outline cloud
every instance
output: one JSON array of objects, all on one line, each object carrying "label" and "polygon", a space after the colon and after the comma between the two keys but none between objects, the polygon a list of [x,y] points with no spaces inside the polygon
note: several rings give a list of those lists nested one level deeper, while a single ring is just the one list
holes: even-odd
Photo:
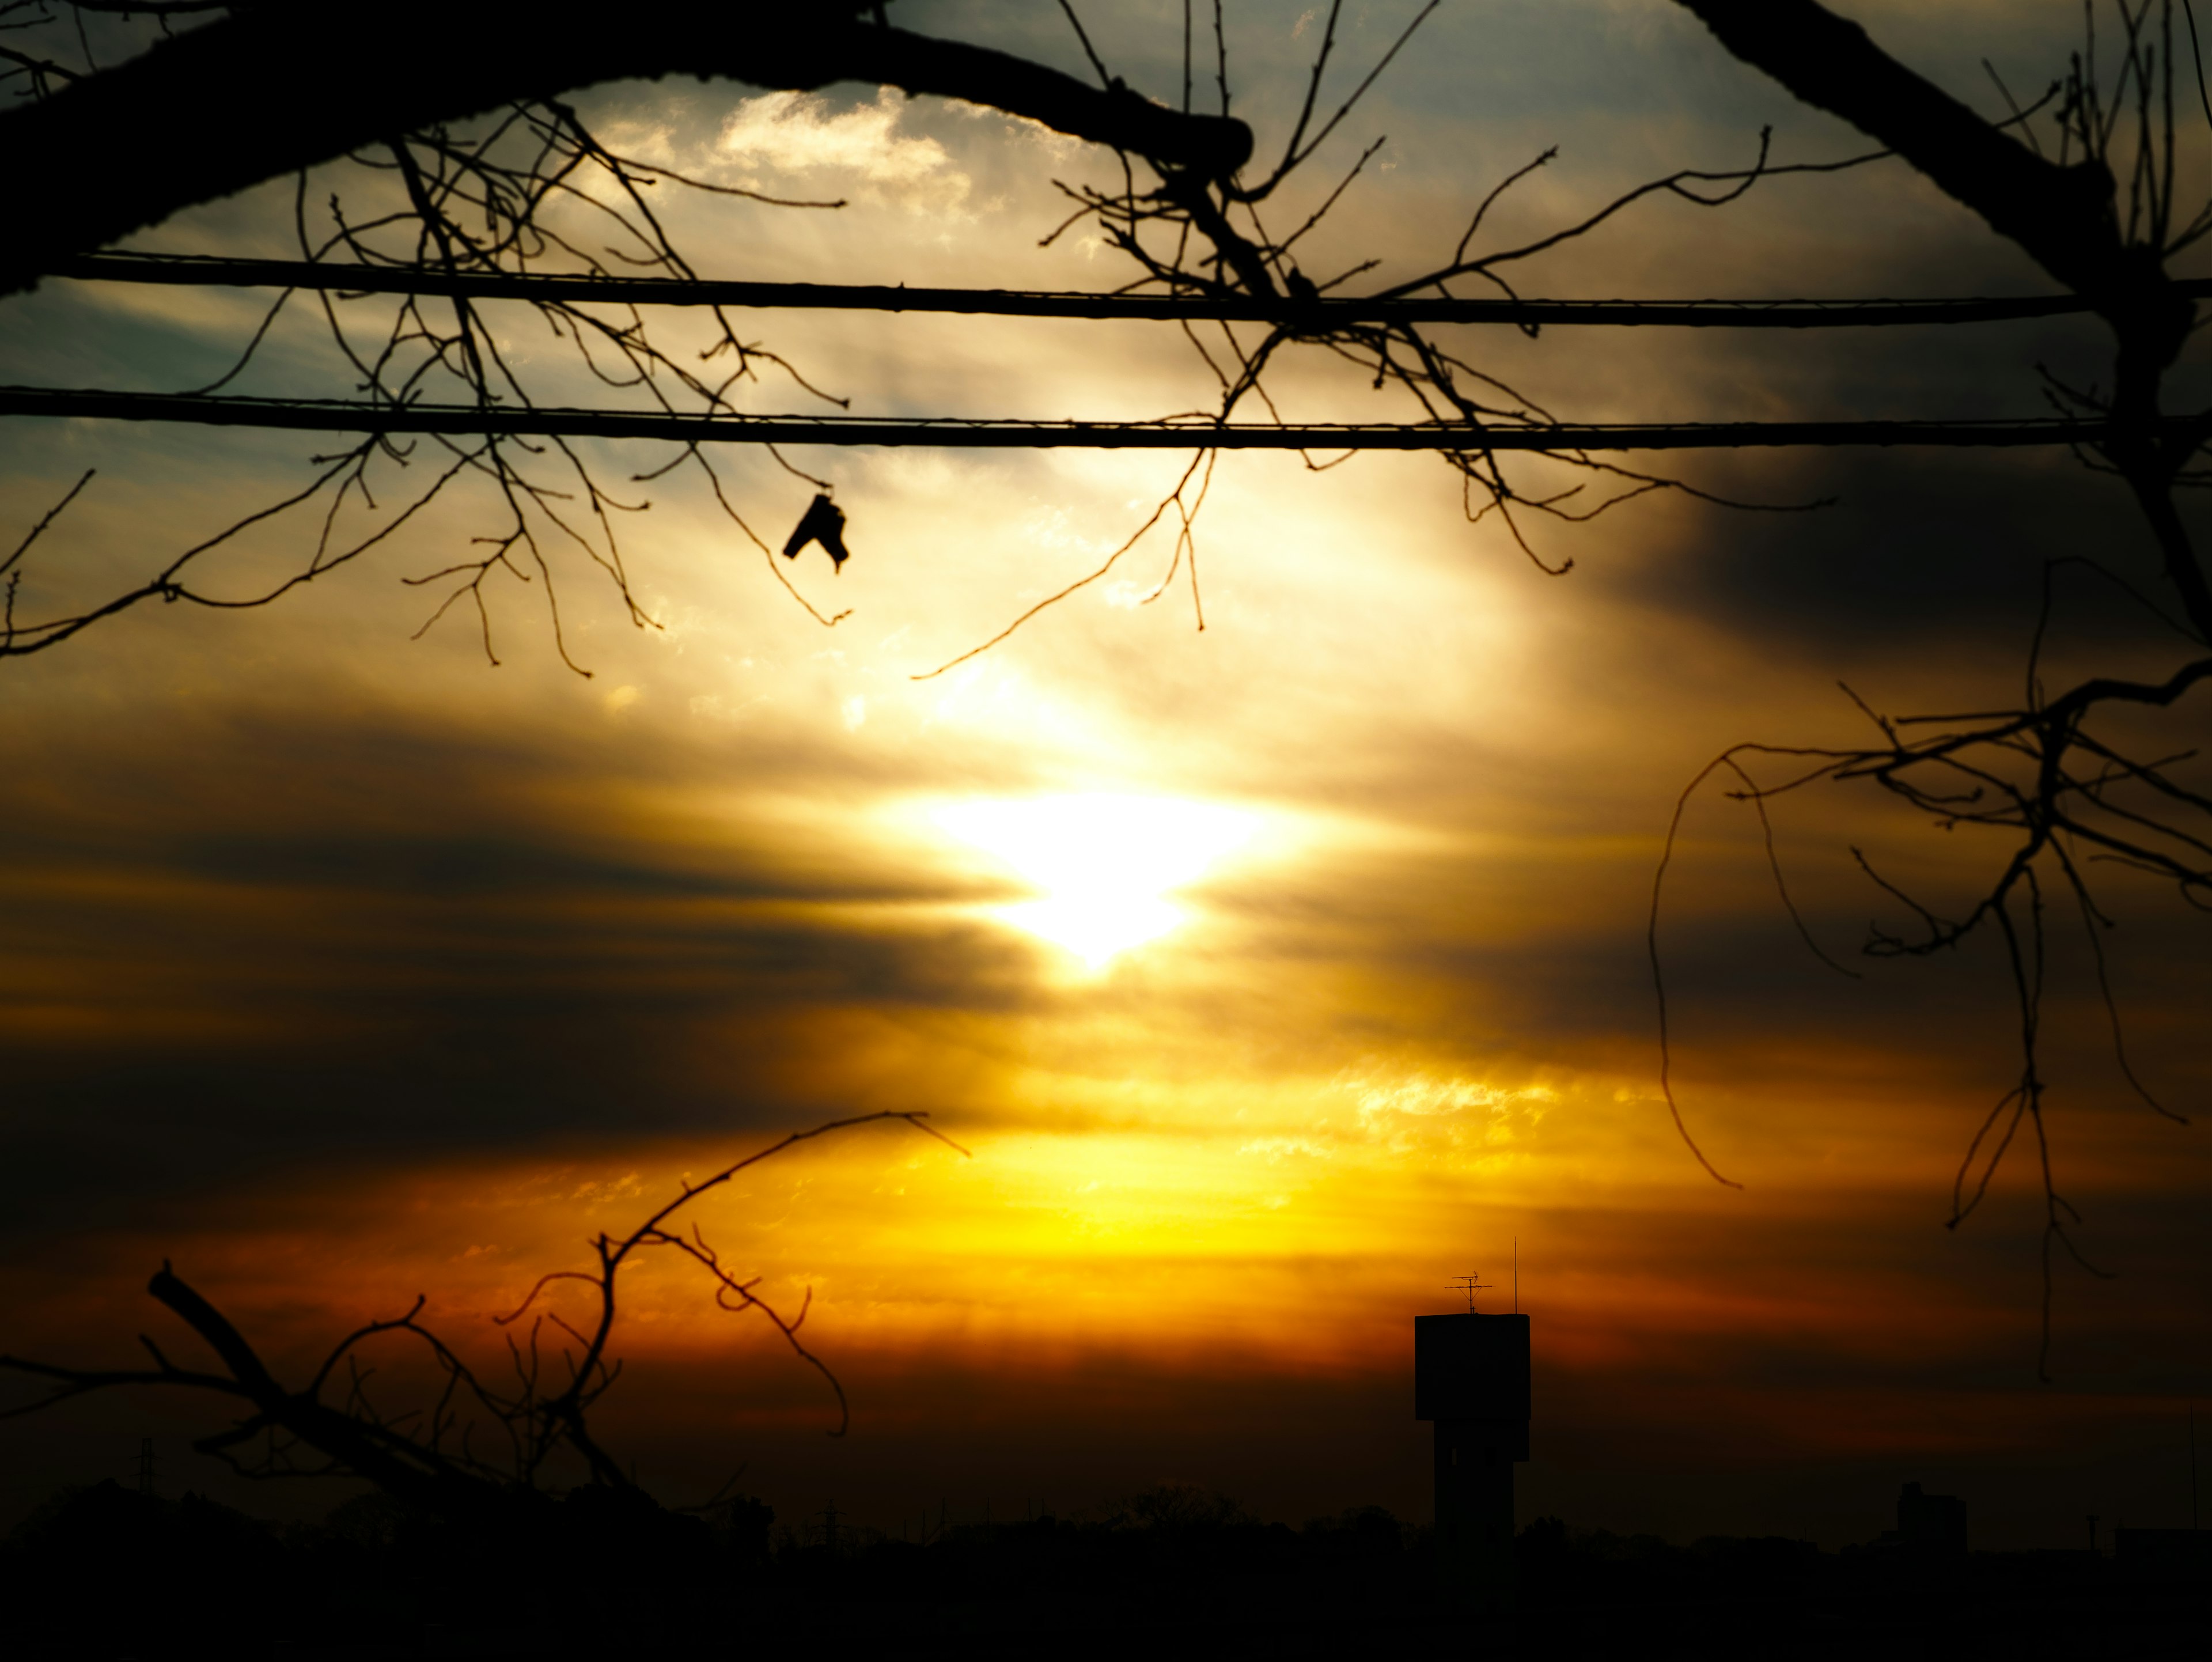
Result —
[{"label": "cloud", "polygon": [[1437,1154],[1477,1159],[1500,1154],[1534,1129],[1556,1100],[1559,1093],[1543,1086],[1510,1090],[1465,1077],[1441,1077],[1425,1073],[1396,1075],[1369,1071],[1348,1075],[1340,1083],[1353,1097],[1358,1124],[1366,1137],[1397,1155]]},{"label": "cloud", "polygon": [[764,188],[774,175],[841,175],[860,183],[856,193],[865,200],[894,203],[913,213],[957,214],[968,201],[972,182],[936,138],[898,132],[908,101],[894,88],[880,88],[873,102],[839,109],[828,98],[805,93],[777,92],[740,101],[723,125],[715,145],[720,156],[745,173],[748,188]]}]

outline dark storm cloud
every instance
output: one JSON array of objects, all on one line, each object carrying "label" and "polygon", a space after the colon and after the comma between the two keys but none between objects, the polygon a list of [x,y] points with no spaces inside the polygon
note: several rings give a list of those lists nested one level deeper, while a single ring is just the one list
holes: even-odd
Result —
[{"label": "dark storm cloud", "polygon": [[786,901],[817,904],[889,903],[970,898],[972,891],[949,884],[901,883],[879,876],[682,869],[636,856],[550,845],[518,826],[502,833],[468,830],[374,837],[240,832],[181,837],[153,857],[167,872],[207,881],[349,892],[356,895],[441,900],[461,898],[557,901],[586,896],[613,900]]},{"label": "dark storm cloud", "polygon": [[1626,569],[1601,551],[1592,556],[1593,580],[1653,609],[1715,624],[1808,667],[1846,670],[1887,658],[1935,655],[1951,666],[2019,673],[2042,600],[2045,564],[2069,560],[2053,589],[2054,642],[2172,653],[2179,638],[2114,583],[2080,568],[2092,559],[2153,601],[2169,604],[2154,545],[2124,486],[2060,453],[1847,452],[1783,460],[1748,454],[1669,469],[1700,486],[1747,500],[1830,502],[1806,512],[1767,514],[1706,508],[1652,515]]},{"label": "dark storm cloud", "polygon": [[[111,743],[71,759],[47,754],[1,826],[10,1156],[0,1206],[12,1229],[45,1227],[82,1205],[98,1211],[333,1158],[380,1160],[583,1132],[778,1123],[813,1112],[804,1075],[808,1011],[1011,1009],[1024,1001],[1025,960],[1002,937],[932,910],[995,892],[874,862],[855,851],[806,865],[732,842],[705,852],[536,798],[549,758],[526,747],[326,717],[295,734],[264,715],[253,743],[230,753]],[[159,805],[158,813],[96,813],[93,805],[120,799]],[[289,789],[258,789],[270,770],[289,776]]]},{"label": "dark storm cloud", "polygon": [[[1750,810],[1715,792],[1691,814],[1662,910],[1659,941],[1677,1059],[1698,1088],[1824,1094],[1839,1076],[1995,1099],[2019,1075],[2019,1015],[2002,942],[1993,930],[1932,957],[1867,954],[1869,940],[1912,935],[1915,920],[1859,870],[1845,843],[1883,847],[1832,797],[1782,801],[1773,809],[1780,853],[1798,914],[1829,961],[1809,951],[1778,894]],[[1564,1048],[1646,1078],[1656,1074],[1659,1013],[1646,931],[1663,805],[1656,804],[1643,858],[1603,860],[1544,827],[1444,856],[1340,860],[1324,883],[1222,887],[1217,899],[1244,921],[1257,955],[1288,973],[1325,974],[1333,964],[1390,993],[1366,999],[1359,1016],[1375,1039],[1441,1039],[1473,1066],[1512,1056],[1536,1064]],[[2095,936],[2136,1072],[2162,1100],[2187,1111],[2212,1081],[2202,1048],[2189,1037],[2206,940],[2202,920],[2175,906],[2161,886],[2087,867],[2105,916]],[[2114,1055],[2096,949],[2070,898],[2055,900],[2048,919],[2043,1060],[2067,1110],[2136,1102]],[[1960,916],[2002,863],[1994,837],[1978,862],[1915,870],[1916,886],[1940,913]],[[1911,826],[1905,844],[1923,854],[1964,855],[1963,837]]]}]

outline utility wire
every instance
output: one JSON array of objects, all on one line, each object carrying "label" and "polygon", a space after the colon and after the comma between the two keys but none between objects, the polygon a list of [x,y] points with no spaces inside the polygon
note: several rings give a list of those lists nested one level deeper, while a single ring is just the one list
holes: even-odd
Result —
[{"label": "utility wire", "polygon": [[[1833,447],[1992,447],[2096,445],[2115,436],[2111,423],[2053,417],[1985,421],[1820,421],[1580,425],[1433,423],[1223,424],[1202,417],[1152,422],[709,415],[467,404],[387,404],[34,387],[0,387],[0,416],[98,419],[311,431],[650,439],[674,441],[995,448],[1078,448],[1575,452]],[[2160,423],[2166,434],[2194,440],[2207,435],[2206,421]]]},{"label": "utility wire", "polygon": [[[568,303],[598,302],[764,309],[844,310],[1098,320],[1254,322],[1309,325],[1317,332],[1354,323],[1454,323],[1540,326],[1617,326],[1781,329],[1929,326],[2020,321],[2093,312],[2094,302],[2075,295],[2000,297],[1820,299],[1578,300],[1459,298],[1442,295],[1382,300],[1326,296],[1299,301],[1279,299],[726,281],[627,276],[442,271],[401,265],[385,266],[106,253],[72,259],[49,274],[66,279],[164,285],[278,288],[359,295],[384,294]],[[2212,297],[2212,279],[2174,283],[2175,292],[2190,298]]]}]

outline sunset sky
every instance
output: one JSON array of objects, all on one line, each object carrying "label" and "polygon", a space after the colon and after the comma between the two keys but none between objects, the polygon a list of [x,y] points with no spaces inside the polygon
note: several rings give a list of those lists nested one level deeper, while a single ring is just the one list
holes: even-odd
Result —
[{"label": "sunset sky", "polygon": [[[791,1306],[852,1397],[850,1435],[817,1379],[671,1264],[636,1278],[605,1435],[664,1501],[700,1501],[737,1467],[787,1523],[832,1500],[865,1522],[1097,1507],[1158,1480],[1199,1482],[1290,1522],[1370,1501],[1426,1520],[1428,1429],[1411,1420],[1411,1323],[1476,1270],[1534,1318],[1536,1415],[1520,1509],[1619,1529],[1870,1537],[1905,1479],[1966,1497],[1977,1546],[2078,1544],[2082,1518],[2187,1523],[2186,1401],[2212,1385],[2207,923],[2144,882],[2100,878],[2136,1069],[2191,1126],[2161,1121],[2125,1089],[2072,913],[2055,910],[2047,1056],[2057,1176],[2109,1282],[2059,1270],[2049,1384],[2037,1383],[2039,1189],[2024,1146],[1960,1231],[1942,1227],[1966,1139],[2017,1074],[2017,1026],[1994,940],[1931,963],[1856,960],[1869,925],[1903,921],[1849,851],[1957,901],[1986,880],[1997,842],[1933,832],[1869,791],[1826,786],[1776,806],[1777,837],[1808,928],[1860,980],[1815,962],[1779,907],[1750,812],[1710,787],[1688,810],[1662,916],[1682,1111],[1729,1190],[1701,1171],[1668,1120],[1644,929],[1675,794],[1725,745],[1856,742],[1869,730],[1838,683],[1890,713],[2016,700],[2045,561],[2092,551],[2152,586],[2152,549],[2123,490],[2061,453],[1765,452],[1634,459],[1715,493],[1819,511],[1755,514],[1660,492],[1582,527],[1536,521],[1537,570],[1434,456],[1225,454],[1197,523],[1197,613],[1170,521],[1102,579],[944,675],[928,676],[1103,561],[1175,486],[1187,453],[794,448],[849,516],[842,573],[816,548],[784,569],[829,629],[781,588],[693,472],[634,484],[671,447],[586,443],[604,478],[652,507],[618,527],[643,628],[584,558],[556,569],[571,671],[556,652],[540,585],[491,585],[492,667],[471,617],[404,581],[454,563],[498,518],[485,494],[449,500],[353,565],[261,611],[142,606],[0,677],[0,1349],[118,1366],[175,1324],[142,1291],[164,1257],[289,1366],[421,1292],[458,1343],[494,1355],[493,1313],[673,1192],[792,1129],[875,1111],[923,1111],[972,1158],[901,1127],[868,1127],[786,1154],[700,1207],[707,1236]],[[1496,247],[1539,236],[1660,173],[1734,167],[1855,155],[1864,139],[1791,101],[1662,0],[1456,0],[1438,11],[1275,212],[1295,223],[1376,137],[1389,142],[1302,253],[1318,277],[1376,258],[1376,287],[1443,264],[1483,195],[1550,144],[1561,152],[1485,222]],[[849,204],[832,213],[662,190],[672,232],[705,276],[1102,290],[1136,273],[1081,231],[1038,247],[1067,210],[1054,180],[1109,181],[1112,157],[994,113],[851,85],[807,96],[678,81],[597,88],[580,105],[609,144],[722,184]],[[1571,420],[2044,414],[2035,367],[2107,376],[2100,326],[2069,320],[1944,332],[1447,331],[1469,357]],[[1723,210],[1660,197],[1516,273],[1523,293],[1559,297],[2045,293],[2049,280],[1919,178],[1893,164],[1768,181]],[[856,413],[1146,417],[1207,406],[1215,382],[1174,326],[781,312],[744,326]],[[0,441],[0,552],[90,467],[97,478],[32,555],[17,610],[40,615],[122,587],[301,482],[328,436],[6,418]],[[0,305],[0,382],[183,390],[228,368],[270,296],[58,281]],[[343,1493],[251,1490],[185,1451],[203,1405],[148,1397],[0,1425],[0,1524],[62,1482],[123,1474],[150,1432],[168,1485],[312,1516]],[[2060,73],[2080,13],[2053,0],[1837,6],[1978,109]],[[1231,71],[1263,157],[1280,148],[1319,25],[1303,5],[1231,5]],[[2167,672],[2178,659],[2124,603],[2063,590],[2051,669]],[[1057,6],[900,1],[900,23],[1084,69]],[[134,247],[286,256],[289,185],[194,210]],[[1086,11],[1108,64],[1143,93],[1180,96],[1180,7]],[[353,379],[301,305],[232,391],[349,396]],[[1319,356],[1286,361],[1276,387],[1287,415],[1395,420],[1413,407]],[[813,490],[760,453],[718,454],[737,511],[779,544]],[[519,309],[493,313],[551,401],[617,402]],[[295,518],[224,558],[208,586],[239,594],[302,558],[315,530]],[[1375,59],[1416,7],[1349,6],[1340,84]],[[823,408],[767,366],[746,409]],[[2212,190],[2212,136],[2197,125],[2190,179]],[[2175,401],[2212,393],[2198,350]]]}]

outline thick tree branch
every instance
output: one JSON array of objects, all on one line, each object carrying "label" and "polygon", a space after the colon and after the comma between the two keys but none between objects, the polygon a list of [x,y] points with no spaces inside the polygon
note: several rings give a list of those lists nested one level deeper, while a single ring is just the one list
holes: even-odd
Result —
[{"label": "thick tree branch", "polygon": [[150,1296],[170,1309],[214,1349],[239,1385],[264,1407],[284,1394],[254,1351],[232,1323],[165,1264],[151,1279],[147,1288]]},{"label": "thick tree branch", "polygon": [[1766,73],[1805,102],[1835,114],[1882,143],[2033,258],[2051,276],[2094,301],[2130,347],[2163,369],[2179,350],[2194,312],[2161,273],[2160,249],[2126,244],[2116,220],[2112,174],[2098,156],[2063,167],[2038,155],[1882,51],[1862,28],[1812,0],[1679,0],[1707,25],[1732,54]]},{"label": "thick tree branch", "polygon": [[[583,1460],[592,1482],[635,1493],[636,1481],[592,1435],[586,1415],[623,1371],[606,1354],[617,1318],[617,1277],[625,1261],[646,1247],[676,1246],[714,1275],[719,1308],[761,1311],[794,1351],[823,1376],[837,1396],[842,1436],[850,1409],[834,1373],[796,1337],[806,1312],[789,1320],[730,1270],[694,1225],[689,1239],[665,1227],[678,1211],[753,1166],[795,1145],[860,1125],[898,1119],[966,1154],[918,1112],[883,1110],[798,1131],[683,1190],[625,1238],[597,1237],[598,1272],[557,1271],[539,1279],[504,1327],[539,1305],[550,1287],[575,1280],[596,1290],[598,1310],[588,1335],[556,1311],[541,1309],[522,1338],[507,1337],[516,1384],[507,1390],[488,1383],[420,1318],[428,1300],[420,1295],[400,1318],[368,1321],[339,1340],[303,1390],[286,1389],[229,1318],[164,1263],[147,1289],[216,1353],[227,1373],[200,1373],[177,1367],[150,1339],[141,1339],[157,1367],[152,1370],[85,1370],[0,1355],[0,1375],[17,1374],[46,1385],[45,1396],[0,1411],[0,1420],[36,1412],[82,1395],[118,1387],[177,1385],[240,1398],[244,1409],[229,1426],[193,1444],[249,1477],[343,1474],[370,1481],[404,1504],[451,1521],[509,1529],[527,1526],[549,1458],[564,1448]],[[358,1353],[366,1342],[402,1334],[426,1347],[442,1381],[429,1408],[388,1416],[370,1403]],[[579,1347],[563,1353],[565,1380],[544,1380],[538,1334],[548,1323]],[[471,1453],[469,1433],[483,1422],[504,1435],[508,1456],[496,1462]],[[342,1403],[325,1400],[325,1389],[342,1381],[342,1362],[351,1387]],[[302,1467],[292,1457],[305,1447],[324,1464]],[[245,1461],[238,1452],[265,1441],[268,1452]]]},{"label": "thick tree branch", "polygon": [[1737,58],[1761,70],[1805,102],[1836,115],[1882,143],[2027,253],[2057,279],[2080,292],[2094,292],[2113,283],[2123,246],[2111,213],[2113,180],[2101,162],[2093,160],[2063,167],[2036,154],[1880,49],[1862,28],[1812,0],[1681,0]]},{"label": "thick tree branch", "polygon": [[266,1430],[281,1430],[298,1438],[402,1501],[448,1517],[500,1508],[501,1492],[464,1474],[416,1442],[378,1435],[379,1428],[361,1417],[321,1403],[313,1391],[289,1393],[270,1374],[256,1353],[232,1323],[165,1264],[149,1283],[149,1294],[172,1310],[213,1348],[258,1413],[234,1432],[204,1440],[204,1446]]},{"label": "thick tree branch", "polygon": [[2116,433],[2103,452],[2141,500],[2178,596],[2200,634],[2212,625],[2212,594],[2195,549],[2170,500],[2172,480],[2187,457],[2162,444],[2157,433],[2160,378],[2176,359],[2195,321],[2195,305],[2164,272],[2165,248],[2157,237],[2132,242],[2119,223],[2112,171],[2098,150],[2065,167],[2037,154],[1882,51],[1862,28],[1812,0],[1681,0],[1738,58],[1763,70],[1803,101],[1838,116],[1877,139],[2032,257],[2046,272],[2092,301],[2118,338],[2111,411]]},{"label": "thick tree branch", "polygon": [[1240,121],[1170,111],[1117,84],[1105,91],[1006,53],[855,21],[855,3],[735,4],[704,15],[696,7],[647,3],[629,8],[619,28],[569,28],[519,0],[389,0],[332,51],[326,15],[313,7],[258,8],[191,30],[0,118],[0,156],[15,161],[11,236],[0,253],[0,295],[30,287],[60,259],[105,246],[178,213],[406,132],[608,82],[688,75],[800,91],[854,80],[981,103],[1204,178],[1226,177],[1249,156],[1250,132]]}]

